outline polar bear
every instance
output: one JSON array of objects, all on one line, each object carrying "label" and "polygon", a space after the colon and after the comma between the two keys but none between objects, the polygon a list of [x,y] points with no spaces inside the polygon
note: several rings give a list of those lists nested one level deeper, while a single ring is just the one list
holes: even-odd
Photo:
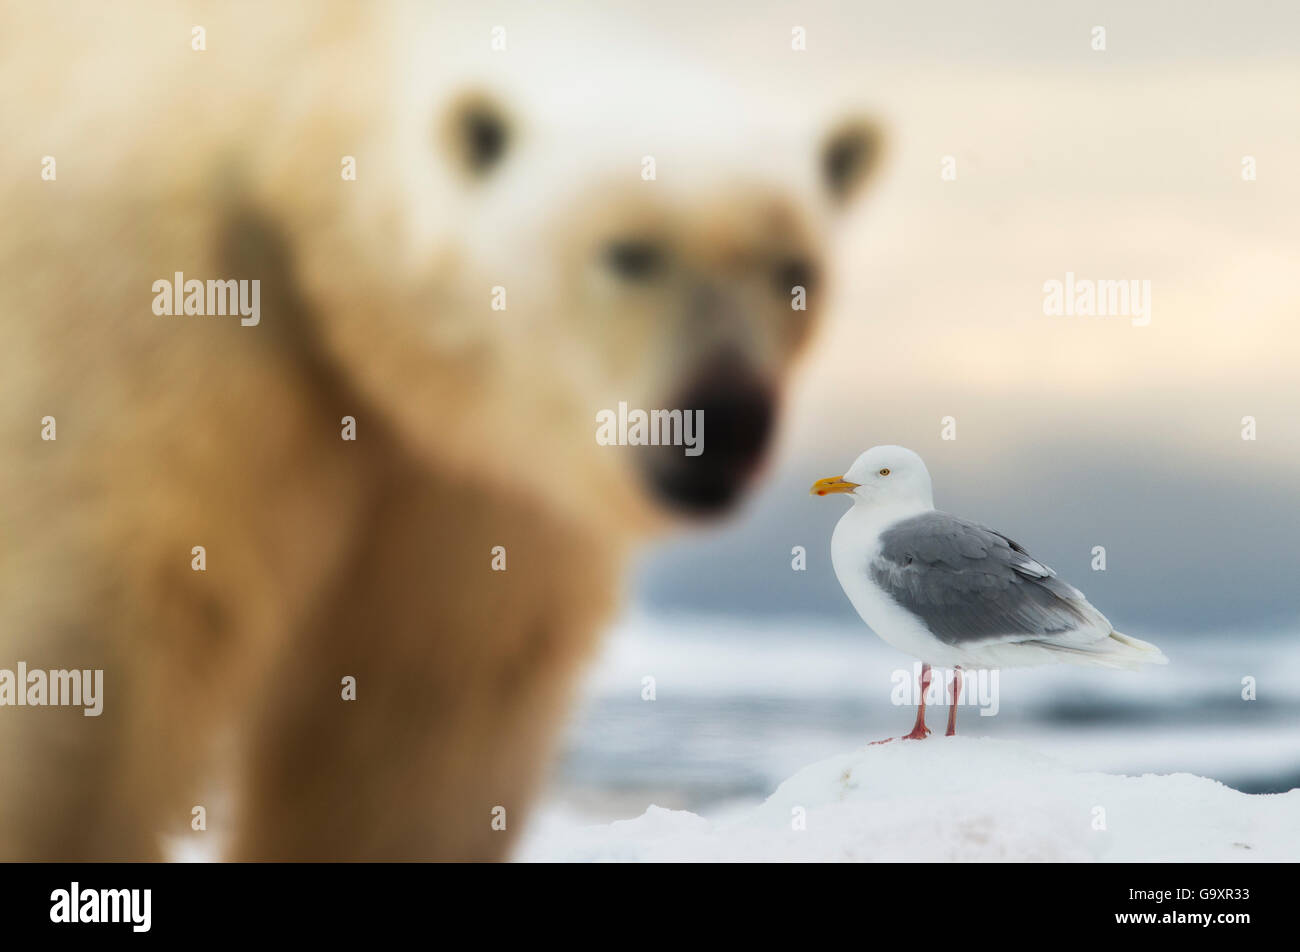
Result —
[{"label": "polar bear", "polygon": [[[508,855],[561,724],[573,682],[617,599],[623,566],[637,542],[679,523],[725,513],[749,486],[768,451],[787,378],[821,311],[830,225],[874,177],[884,139],[875,121],[853,116],[803,131],[723,77],[696,83],[674,62],[653,82],[612,42],[601,67],[557,52],[554,32],[530,34],[534,57],[495,61],[490,32],[464,69],[450,53],[471,43],[449,10],[339,3],[287,7],[153,5],[86,30],[89,7],[27,5],[4,12],[6,121],[0,315],[9,344],[0,357],[0,435],[10,464],[0,474],[0,669],[103,671],[102,713],[38,704],[0,706],[0,741],[23,767],[0,772],[0,857],[146,860],[187,839],[211,836],[234,859],[497,859]],[[595,438],[600,413],[621,406],[702,412],[703,453],[672,446],[607,446]],[[151,308],[158,282],[258,281],[259,319]]]}]

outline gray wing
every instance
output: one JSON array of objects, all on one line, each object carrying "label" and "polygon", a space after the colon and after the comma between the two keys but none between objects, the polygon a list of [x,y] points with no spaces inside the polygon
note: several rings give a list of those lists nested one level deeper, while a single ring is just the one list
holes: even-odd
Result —
[{"label": "gray wing", "polygon": [[1112,625],[1072,586],[1056,577],[1052,570],[1030,556],[1019,544],[992,530],[937,510],[904,520],[882,533],[880,551],[866,566],[871,579],[901,606],[921,617],[936,637],[948,645],[966,646],[981,642],[1040,641],[1064,647],[1084,647],[1110,635]]}]

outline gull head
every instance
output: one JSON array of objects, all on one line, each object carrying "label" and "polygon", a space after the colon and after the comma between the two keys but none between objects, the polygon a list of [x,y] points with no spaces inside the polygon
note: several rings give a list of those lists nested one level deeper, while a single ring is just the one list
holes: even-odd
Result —
[{"label": "gull head", "polygon": [[934,508],[931,481],[927,468],[918,454],[901,446],[883,445],[874,447],[861,454],[844,475],[824,478],[813,484],[810,491],[811,495],[848,494],[856,505],[926,509]]}]

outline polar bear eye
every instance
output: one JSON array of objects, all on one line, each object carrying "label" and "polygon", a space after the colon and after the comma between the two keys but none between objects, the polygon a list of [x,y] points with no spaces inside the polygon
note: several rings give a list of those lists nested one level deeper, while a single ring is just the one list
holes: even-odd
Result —
[{"label": "polar bear eye", "polygon": [[774,279],[777,291],[781,295],[789,295],[795,287],[801,287],[806,291],[811,291],[816,279],[815,269],[809,261],[799,258],[790,258],[780,263],[775,270]]},{"label": "polar bear eye", "polygon": [[489,169],[499,161],[505,151],[508,135],[505,125],[498,116],[484,110],[475,110],[467,113],[463,120],[464,146],[468,162],[474,171],[481,173]]},{"label": "polar bear eye", "polygon": [[640,239],[611,241],[605,248],[604,259],[608,267],[619,276],[628,280],[642,281],[651,279],[663,269],[665,262],[665,256],[661,248],[653,242]]},{"label": "polar bear eye", "polygon": [[505,109],[490,95],[476,90],[463,92],[455,98],[442,116],[437,131],[440,141],[460,170],[474,180],[481,180],[503,163],[511,147],[513,123]]}]

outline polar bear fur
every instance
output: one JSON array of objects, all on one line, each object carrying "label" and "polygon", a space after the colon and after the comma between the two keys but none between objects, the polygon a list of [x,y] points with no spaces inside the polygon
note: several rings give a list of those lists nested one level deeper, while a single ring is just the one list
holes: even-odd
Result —
[{"label": "polar bear fur", "polygon": [[[176,838],[214,836],[232,859],[492,859],[507,856],[550,752],[574,679],[618,597],[623,562],[638,541],[716,503],[722,481],[749,481],[759,440],[692,499],[693,474],[649,475],[629,447],[600,446],[592,436],[600,408],[670,406],[681,393],[712,394],[726,423],[731,389],[777,397],[818,315],[824,280],[809,289],[808,310],[793,311],[781,278],[819,277],[829,220],[869,179],[880,150],[875,126],[859,120],[802,132],[732,104],[745,96],[715,76],[716,96],[670,67],[663,85],[644,88],[615,43],[604,66],[562,81],[551,34],[514,29],[518,58],[493,60],[487,32],[465,28],[453,7],[341,3],[194,5],[8,4],[0,15],[4,126],[0,389],[0,667],[103,669],[104,713],[92,719],[78,708],[0,707],[0,744],[12,758],[0,777],[0,859],[154,859]],[[154,315],[152,283],[180,271],[190,278],[259,278],[262,320]],[[611,272],[608,248],[628,234],[633,243]],[[727,453],[728,427],[714,426],[705,442]],[[41,179],[43,157],[55,157],[57,178]],[[345,155],[356,159],[356,181],[341,177]],[[493,288],[505,288],[507,309],[492,310]],[[206,50],[192,49],[193,26],[203,25]],[[656,180],[642,178],[644,156],[656,158]],[[57,439],[41,439],[45,417],[56,419]],[[356,440],[341,439],[344,417],[355,419]],[[344,678],[355,678],[356,700],[342,699]],[[206,811],[206,833],[194,832],[196,806]]]}]

